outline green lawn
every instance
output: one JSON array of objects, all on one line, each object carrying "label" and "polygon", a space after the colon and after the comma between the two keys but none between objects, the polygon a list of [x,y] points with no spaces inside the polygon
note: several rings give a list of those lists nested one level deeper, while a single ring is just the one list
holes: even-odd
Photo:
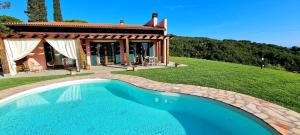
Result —
[{"label": "green lawn", "polygon": [[[33,77],[11,78],[5,79],[0,79],[0,91],[6,89],[14,87],[23,85],[32,83],[39,82],[47,80],[55,79],[60,78],[70,77],[72,76],[70,75],[52,75],[50,76]],[[88,75],[91,73],[83,73],[85,74],[80,74],[74,75],[71,77],[76,76],[79,76]]]},{"label": "green lawn", "polygon": [[205,86],[233,91],[249,95],[266,100],[291,109],[295,111],[300,112],[300,74],[292,73],[284,71],[275,70],[269,69],[264,69],[262,70],[258,67],[235,64],[222,62],[211,61],[199,59],[188,58],[172,57],[170,61],[175,61],[179,63],[188,65],[187,67],[175,68],[158,69],[154,69],[140,70],[136,72],[130,71],[124,71],[112,72],[119,74],[125,74],[139,76],[158,81],[172,83],[192,84],[195,85]]}]

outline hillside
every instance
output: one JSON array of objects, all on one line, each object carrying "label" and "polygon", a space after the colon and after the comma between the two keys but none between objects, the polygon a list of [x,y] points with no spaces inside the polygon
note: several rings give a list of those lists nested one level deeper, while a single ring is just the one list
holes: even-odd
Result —
[{"label": "hillside", "polygon": [[178,68],[156,69],[140,70],[136,72],[130,72],[126,71],[120,72],[114,72],[121,74],[126,74],[138,76],[158,81],[165,82],[183,84],[189,84],[223,89],[237,92],[249,95],[266,100],[291,109],[300,112],[300,75],[298,74],[284,71],[269,69],[261,69],[257,67],[244,65],[221,62],[199,59],[189,58],[171,57],[171,60],[180,63],[189,65],[186,67]]},{"label": "hillside", "polygon": [[261,63],[261,58],[264,57],[264,63],[267,67],[296,72],[300,72],[300,47],[296,47],[288,48],[270,44],[266,44],[247,41],[243,40],[239,41],[233,40],[218,40],[206,38],[181,37],[180,37],[175,37],[170,40],[170,55],[174,56],[200,58],[204,59],[222,61],[249,65],[260,66],[262,62]]}]

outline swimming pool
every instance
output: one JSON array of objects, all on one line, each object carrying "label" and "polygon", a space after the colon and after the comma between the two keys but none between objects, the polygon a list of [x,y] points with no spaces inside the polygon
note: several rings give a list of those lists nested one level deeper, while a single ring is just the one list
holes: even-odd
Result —
[{"label": "swimming pool", "polygon": [[259,135],[278,134],[274,129],[252,115],[230,106],[210,99],[180,94],[157,92],[136,87],[127,83],[115,80],[79,80],[81,81],[67,82],[35,89],[21,93],[0,101],[0,135],[41,135],[63,135],[67,134],[74,135],[98,134],[105,135],[198,135],[202,134],[207,135],[221,135],[225,134],[238,135],[242,135],[252,134]]}]

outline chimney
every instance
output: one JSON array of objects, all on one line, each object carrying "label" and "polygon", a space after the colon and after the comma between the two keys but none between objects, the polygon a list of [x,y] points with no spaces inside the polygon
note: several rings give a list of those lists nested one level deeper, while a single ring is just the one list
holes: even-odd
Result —
[{"label": "chimney", "polygon": [[124,20],[120,20],[120,24],[123,25],[125,24]]},{"label": "chimney", "polygon": [[153,27],[156,27],[158,23],[158,19],[156,18],[158,18],[158,14],[157,13],[153,13],[152,16],[152,21]]}]

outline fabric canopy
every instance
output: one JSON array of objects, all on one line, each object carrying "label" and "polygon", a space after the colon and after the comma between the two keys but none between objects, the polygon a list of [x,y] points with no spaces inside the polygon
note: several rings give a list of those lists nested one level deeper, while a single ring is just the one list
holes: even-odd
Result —
[{"label": "fabric canopy", "polygon": [[77,40],[73,39],[46,39],[47,42],[57,51],[63,55],[69,58],[76,60],[76,63],[77,71],[79,71],[79,67],[77,53],[77,47],[76,47],[78,43],[77,44]]},{"label": "fabric canopy", "polygon": [[46,39],[47,42],[57,51],[63,55],[69,58],[77,60],[75,59],[77,59],[76,40],[72,39]]},{"label": "fabric canopy", "polygon": [[23,58],[33,51],[38,45],[41,40],[42,39],[4,39],[5,48],[8,62],[9,66],[9,70],[11,75],[16,75],[16,65],[15,61],[19,60]]}]

